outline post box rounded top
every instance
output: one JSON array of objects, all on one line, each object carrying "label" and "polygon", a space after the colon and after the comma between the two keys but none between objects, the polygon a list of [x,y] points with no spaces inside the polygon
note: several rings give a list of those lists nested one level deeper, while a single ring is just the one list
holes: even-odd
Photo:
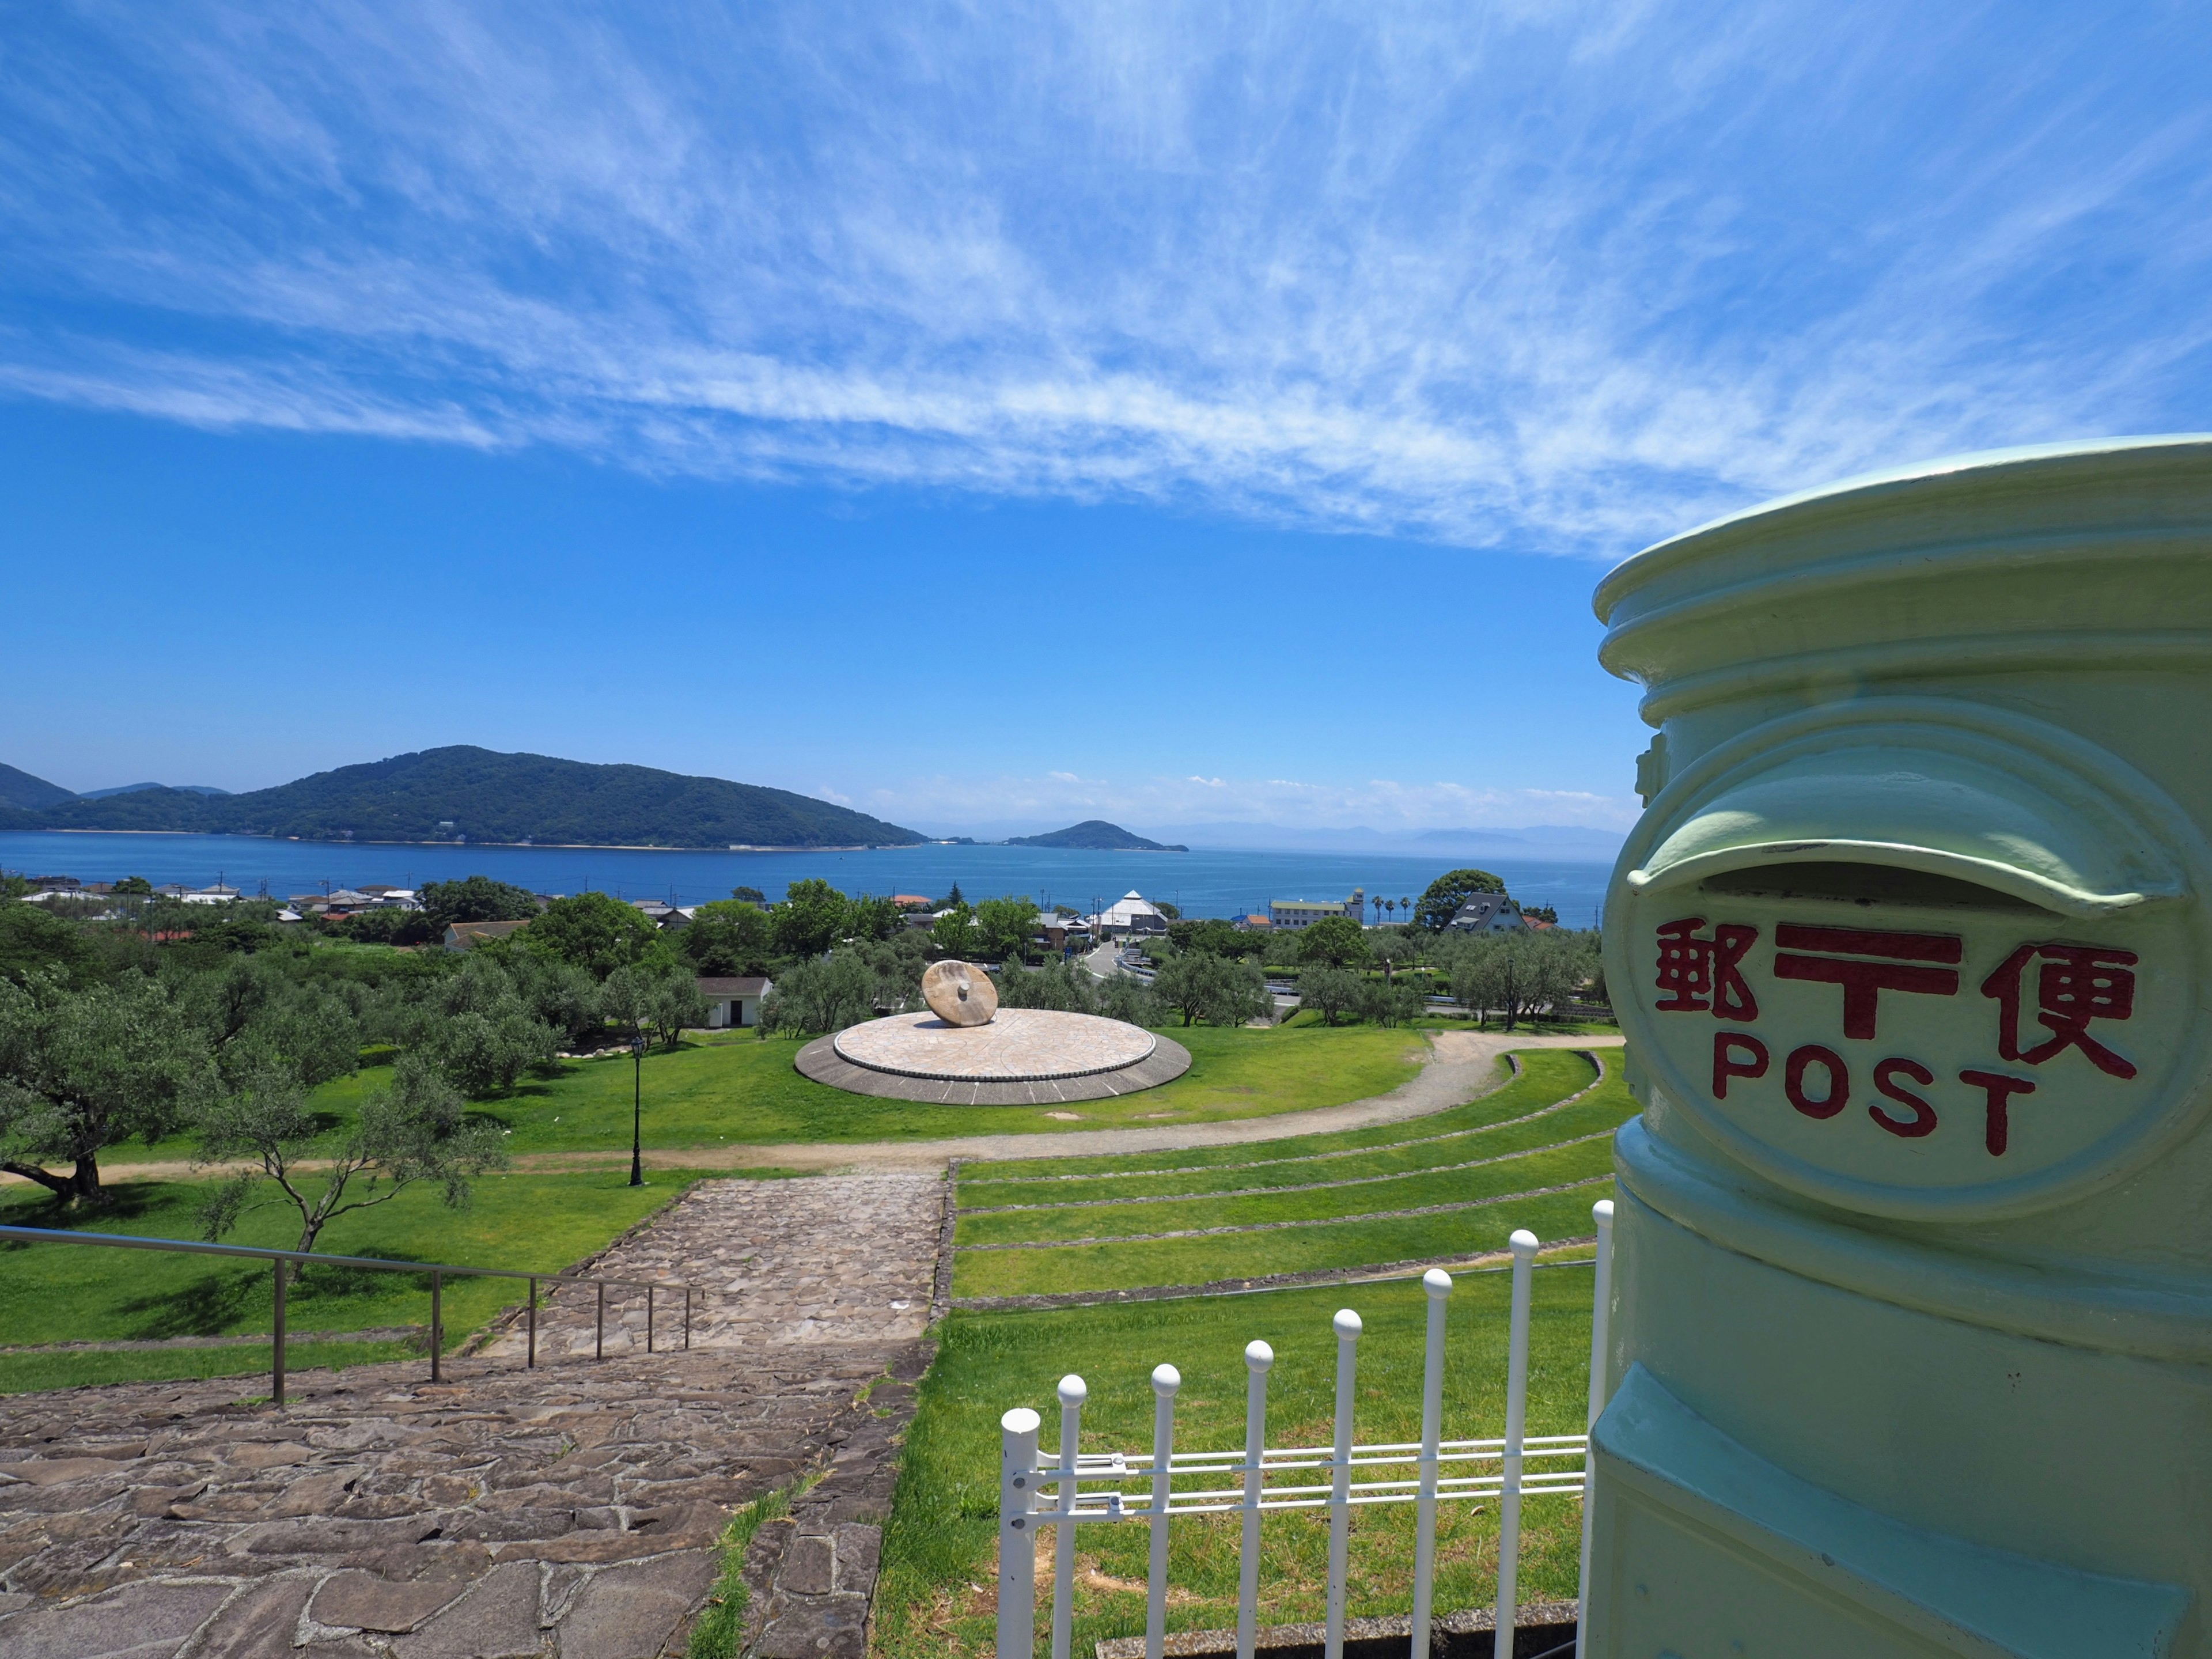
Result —
[{"label": "post box rounded top", "polygon": [[1609,671],[1650,688],[1644,712],[1653,725],[1684,707],[1723,699],[1772,676],[1771,664],[1791,678],[1840,669],[1858,676],[1947,654],[1963,635],[1996,640],[2029,633],[2106,636],[2212,625],[2212,433],[2027,447],[1948,458],[1842,481],[1760,504],[1662,541],[1623,562],[1599,583],[1593,605],[1610,630],[1600,656]]}]

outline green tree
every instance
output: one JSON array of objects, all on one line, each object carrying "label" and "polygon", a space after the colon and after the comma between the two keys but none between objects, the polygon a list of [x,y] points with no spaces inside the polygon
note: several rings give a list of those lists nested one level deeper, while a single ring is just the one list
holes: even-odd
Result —
[{"label": "green tree", "polygon": [[788,884],[785,901],[771,912],[774,942],[780,955],[800,957],[818,957],[850,933],[850,901],[824,879],[807,878]]},{"label": "green tree", "polygon": [[1258,936],[1238,931],[1231,922],[1219,917],[1193,920],[1178,920],[1169,924],[1168,939],[1179,950],[1196,950],[1226,957],[1259,955],[1263,945]]},{"label": "green tree", "polygon": [[455,881],[424,883],[416,894],[434,929],[440,933],[453,922],[471,922],[534,920],[540,914],[536,898],[528,890],[476,873]]},{"label": "green tree", "polygon": [[151,896],[155,890],[152,884],[145,878],[139,876],[127,876],[112,884],[112,893],[118,896]]},{"label": "green tree", "polygon": [[1033,970],[1008,964],[995,978],[1001,1007],[1035,1008],[1085,1013],[1097,1012],[1097,982],[1085,968],[1055,960]]},{"label": "green tree", "polygon": [[963,903],[956,903],[952,908],[936,916],[930,929],[931,945],[942,956],[964,959],[972,954],[981,954],[981,942],[973,912]]},{"label": "green tree", "polygon": [[1417,929],[1410,926],[1404,927],[1387,927],[1376,930],[1369,941],[1370,954],[1383,965],[1386,984],[1393,981],[1395,969],[1417,963],[1423,957],[1426,947]]},{"label": "green tree", "polygon": [[495,958],[471,952],[461,969],[438,987],[416,1029],[413,1047],[453,1085],[472,1098],[507,1092],[528,1066],[550,1060],[559,1037],[551,1025],[536,1018],[510,975]]},{"label": "green tree", "polygon": [[658,941],[659,933],[653,923],[633,907],[601,892],[589,891],[553,899],[544,912],[520,935],[527,949],[539,951],[584,968],[602,981],[617,969],[635,962]]},{"label": "green tree", "polygon": [[[572,1049],[595,1045],[604,1023],[599,1006],[600,985],[587,970],[570,963],[534,951],[506,951],[502,959],[517,993],[532,1017],[550,1029],[562,1044]],[[470,961],[481,957],[501,960],[503,945],[495,941],[491,946],[478,946],[469,953]]]},{"label": "green tree", "polygon": [[1164,1015],[1160,1001],[1148,985],[1131,975],[1117,973],[1099,985],[1096,1011],[1101,1016],[1148,1029],[1164,1024]]},{"label": "green tree", "polygon": [[1244,960],[1231,960],[1204,953],[1192,952],[1171,956],[1156,972],[1151,989],[1163,1005],[1181,1013],[1185,1027],[1200,1021],[1214,1025],[1240,1025],[1272,1012],[1273,1002],[1260,967]]},{"label": "green tree", "polygon": [[1358,1006],[1364,981],[1359,975],[1339,968],[1318,966],[1303,969],[1297,982],[1300,1007],[1320,1012],[1326,1025],[1335,1026],[1342,1015]]},{"label": "green tree", "polygon": [[1475,893],[1504,894],[1507,890],[1504,880],[1493,873],[1479,869],[1467,868],[1447,872],[1431,884],[1414,910],[1417,924],[1433,933],[1443,930],[1466,899]]},{"label": "green tree", "polygon": [[106,969],[98,942],[90,929],[50,914],[43,905],[0,899],[0,976],[21,986],[41,974],[58,974],[71,988],[85,988],[106,978]]},{"label": "green tree", "polygon": [[202,1033],[207,1047],[227,1078],[269,1070],[284,1071],[309,1089],[356,1070],[362,1039],[361,1025],[347,1000],[329,986],[301,979],[285,962],[267,955],[228,957],[214,969],[182,977],[178,983],[178,1006]]},{"label": "green tree", "polygon": [[807,957],[780,973],[762,1005],[760,1018],[763,1033],[783,1032],[803,1035],[832,1032],[874,1017],[876,979],[867,963],[855,951],[838,951],[826,958]]},{"label": "green tree", "polygon": [[252,1073],[212,1096],[195,1114],[200,1159],[211,1164],[251,1159],[259,1165],[226,1182],[200,1207],[203,1236],[213,1242],[231,1230],[264,1180],[273,1185],[300,1216],[301,1230],[295,1249],[312,1252],[325,1228],[344,1214],[389,1201],[410,1186],[427,1182],[441,1186],[445,1204],[459,1209],[469,1200],[471,1179],[508,1163],[498,1125],[466,1117],[459,1095],[421,1058],[404,1055],[395,1066],[390,1086],[365,1092],[355,1121],[335,1143],[327,1139],[297,1078],[278,1070]]},{"label": "green tree", "polygon": [[1412,985],[1361,979],[1358,982],[1358,1008],[1363,1018],[1386,1028],[1394,1028],[1415,1019],[1425,1007],[1422,996]]},{"label": "green tree", "polygon": [[975,910],[979,949],[986,957],[1010,963],[1024,962],[1038,926],[1039,909],[1029,898],[1008,896],[981,900]]},{"label": "green tree", "polygon": [[[73,991],[56,975],[35,975],[26,987],[0,981],[0,1168],[40,1185],[65,1202],[101,1205],[109,1201],[100,1185],[97,1155],[106,1148],[139,1136],[150,1144],[179,1125],[193,1095],[210,1078],[205,1041],[163,983],[142,979]],[[74,1167],[66,1177],[50,1173],[43,1164],[66,1160]]]},{"label": "green tree", "polygon": [[710,1016],[709,1004],[697,988],[696,977],[686,968],[664,964],[654,975],[647,1015],[649,1026],[664,1048],[672,1051],[679,1046],[684,1030],[704,1028]]},{"label": "green tree", "polygon": [[1452,977],[1453,996],[1478,1016],[1492,1011],[1503,1016],[1508,1032],[1524,1019],[1568,1001],[1587,976],[1586,947],[1573,935],[1556,931],[1534,934],[1525,932],[1486,936],[1473,941],[1459,959]]},{"label": "green tree", "polygon": [[750,903],[725,899],[697,907],[690,923],[675,934],[676,947],[690,962],[696,974],[714,976],[766,975],[776,948],[769,915]]},{"label": "green tree", "polygon": [[1300,954],[1305,961],[1324,963],[1340,968],[1350,963],[1364,963],[1370,954],[1364,928],[1348,916],[1328,915],[1304,928],[1300,939]]},{"label": "green tree", "polygon": [[1557,909],[1553,906],[1522,905],[1520,910],[1524,918],[1557,925],[1559,920]]},{"label": "green tree", "polygon": [[903,927],[903,915],[888,896],[863,895],[851,903],[847,923],[847,936],[856,939],[878,941],[888,940]]},{"label": "green tree", "polygon": [[732,890],[732,900],[759,907],[765,906],[765,896],[762,890],[748,885],[738,885]]}]

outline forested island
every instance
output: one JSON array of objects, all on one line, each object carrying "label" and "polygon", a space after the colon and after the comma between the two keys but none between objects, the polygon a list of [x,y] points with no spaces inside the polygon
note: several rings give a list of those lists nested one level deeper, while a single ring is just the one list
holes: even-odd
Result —
[{"label": "forested island", "polygon": [[339,842],[455,842],[694,848],[799,848],[912,846],[927,839],[913,830],[822,800],[775,788],[623,764],[599,764],[454,745],[336,769],[266,789],[223,796],[161,787],[83,797],[9,768],[0,829],[234,834]]}]

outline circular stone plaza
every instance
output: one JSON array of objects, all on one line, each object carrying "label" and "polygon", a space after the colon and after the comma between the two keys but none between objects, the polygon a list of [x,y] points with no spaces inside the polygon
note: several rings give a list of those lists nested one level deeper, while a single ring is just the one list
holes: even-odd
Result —
[{"label": "circular stone plaza", "polygon": [[951,1104],[1050,1104],[1103,1098],[1152,1088],[1182,1075],[1192,1063],[1188,1051],[1171,1040],[1120,1021],[1085,1014],[1044,1010],[999,1008],[985,1023],[957,1026],[931,1012],[903,1013],[865,1022],[808,1044],[796,1058],[796,1068],[809,1079],[853,1092],[891,1098]]}]

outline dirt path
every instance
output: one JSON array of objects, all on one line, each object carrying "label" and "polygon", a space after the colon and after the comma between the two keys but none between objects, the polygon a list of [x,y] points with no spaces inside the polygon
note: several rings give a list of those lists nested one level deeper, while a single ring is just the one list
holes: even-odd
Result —
[{"label": "dirt path", "polygon": [[[1619,1048],[1620,1036],[1568,1036],[1437,1030],[1429,1035],[1433,1055],[1416,1076],[1389,1093],[1328,1108],[1226,1121],[1035,1133],[982,1134],[922,1140],[747,1144],[646,1151],[642,1162],[658,1169],[850,1170],[917,1170],[942,1168],[948,1160],[1113,1155],[1237,1145],[1359,1128],[1435,1114],[1487,1092],[1504,1080],[1494,1069],[1497,1058],[1513,1049]],[[627,1152],[611,1148],[602,1151],[527,1154],[514,1160],[519,1170],[546,1171],[626,1166]],[[104,1181],[190,1179],[210,1172],[182,1161],[151,1161],[103,1165]]]}]

